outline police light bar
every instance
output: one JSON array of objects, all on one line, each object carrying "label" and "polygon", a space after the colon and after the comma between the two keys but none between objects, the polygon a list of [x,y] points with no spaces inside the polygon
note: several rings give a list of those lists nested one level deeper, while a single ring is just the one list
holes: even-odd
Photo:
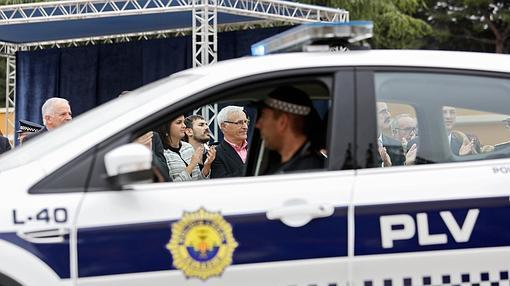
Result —
[{"label": "police light bar", "polygon": [[350,22],[331,22],[309,23],[303,24],[271,37],[254,44],[251,47],[252,55],[257,56],[275,53],[290,52],[323,50],[329,50],[331,46],[343,46],[358,42],[373,37],[373,21],[352,21]]}]

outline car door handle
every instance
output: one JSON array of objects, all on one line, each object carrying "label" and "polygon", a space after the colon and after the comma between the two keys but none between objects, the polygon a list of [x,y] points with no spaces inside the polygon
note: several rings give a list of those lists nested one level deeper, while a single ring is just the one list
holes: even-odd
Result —
[{"label": "car door handle", "polygon": [[292,227],[300,227],[305,225],[313,219],[318,218],[327,217],[332,215],[334,211],[334,206],[327,204],[315,204],[302,203],[296,204],[287,205],[271,210],[266,213],[266,217],[271,220],[281,220],[285,224]]},{"label": "car door handle", "polygon": [[17,235],[21,238],[29,242],[34,243],[59,243],[64,242],[69,235],[71,231],[67,228],[57,228],[53,229],[49,229],[33,231],[23,232],[18,232]]}]

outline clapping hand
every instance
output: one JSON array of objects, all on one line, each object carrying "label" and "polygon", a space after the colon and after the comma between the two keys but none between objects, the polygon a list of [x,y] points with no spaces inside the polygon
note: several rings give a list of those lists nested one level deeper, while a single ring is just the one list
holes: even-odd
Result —
[{"label": "clapping hand", "polygon": [[210,165],[214,161],[216,154],[216,150],[215,146],[211,146],[207,152],[206,162],[205,160],[204,165]]}]

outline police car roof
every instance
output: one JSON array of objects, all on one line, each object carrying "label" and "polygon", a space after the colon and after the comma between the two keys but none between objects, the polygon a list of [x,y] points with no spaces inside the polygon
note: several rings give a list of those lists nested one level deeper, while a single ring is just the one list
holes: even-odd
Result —
[{"label": "police car roof", "polygon": [[510,56],[498,54],[450,51],[416,50],[364,50],[362,51],[352,51],[345,53],[321,52],[276,54],[272,55],[247,57],[220,62],[216,64],[185,71],[178,74],[215,75],[222,76],[223,80],[230,75],[234,78],[247,74],[253,74],[272,71],[290,69],[314,67],[343,66],[370,66],[425,67],[503,72],[510,72]]}]

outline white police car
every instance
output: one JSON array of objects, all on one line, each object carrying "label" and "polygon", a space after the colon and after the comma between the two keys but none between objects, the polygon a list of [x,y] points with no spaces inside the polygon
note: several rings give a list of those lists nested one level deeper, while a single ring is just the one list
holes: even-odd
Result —
[{"label": "white police car", "polygon": [[[510,137],[504,123],[510,115],[510,57],[501,55],[428,51],[355,51],[348,53],[299,53],[237,59],[179,73],[134,91],[128,96],[116,99],[78,117],[71,123],[38,138],[0,158],[0,285],[301,285],[510,285],[510,148],[505,143]],[[323,133],[326,137],[327,166],[323,170],[290,174],[259,176],[257,167],[266,164],[260,137],[256,130],[250,130],[248,168],[244,177],[185,182],[150,183],[147,176],[136,177],[125,165],[143,170],[150,167],[150,154],[129,142],[168,119],[208,104],[248,105],[265,97],[270,90],[281,85],[290,85],[304,91],[314,99],[324,121]],[[257,112],[251,109],[252,120],[257,120]]]}]

